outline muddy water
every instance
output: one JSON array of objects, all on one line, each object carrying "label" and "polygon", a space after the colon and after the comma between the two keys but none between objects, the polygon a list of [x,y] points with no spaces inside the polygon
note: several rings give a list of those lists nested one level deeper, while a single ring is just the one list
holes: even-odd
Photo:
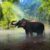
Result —
[{"label": "muddy water", "polygon": [[[0,30],[0,41],[3,42],[3,41],[6,42],[15,40],[20,42],[24,40],[25,40],[26,36],[25,31],[21,28],[17,29],[11,30]],[[45,35],[44,33],[45,37],[45,40],[49,41],[50,39],[50,29],[46,28],[48,29],[45,29]],[[33,33],[33,38],[34,38],[38,35],[36,33]]]},{"label": "muddy water", "polygon": [[[49,29],[45,29],[45,38],[40,38],[38,37],[37,39],[36,34],[32,34],[35,36],[31,37],[27,37],[26,39],[25,31],[23,29],[19,28],[20,29],[8,30],[0,30],[0,50],[34,50],[32,49],[37,50],[50,50],[50,29],[48,28]],[[49,44],[49,45],[48,46],[48,44]]]}]

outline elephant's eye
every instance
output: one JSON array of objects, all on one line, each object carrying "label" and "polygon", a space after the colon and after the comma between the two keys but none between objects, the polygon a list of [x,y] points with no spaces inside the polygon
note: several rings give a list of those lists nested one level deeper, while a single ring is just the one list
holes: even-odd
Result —
[{"label": "elephant's eye", "polygon": [[26,24],[26,22],[24,22],[20,25],[25,26]]}]

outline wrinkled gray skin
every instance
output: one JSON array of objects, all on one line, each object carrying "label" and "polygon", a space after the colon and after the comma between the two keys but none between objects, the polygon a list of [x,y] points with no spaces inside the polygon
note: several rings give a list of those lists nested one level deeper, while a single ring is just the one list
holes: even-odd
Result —
[{"label": "wrinkled gray skin", "polygon": [[[45,24],[38,22],[31,22],[25,19],[21,19],[23,20],[19,20],[18,22],[14,21],[10,24],[13,24],[11,25],[18,26],[18,28],[22,27],[25,31],[27,36],[30,34],[32,36],[34,31],[36,34],[37,32],[37,36],[42,35],[43,37],[44,25]],[[14,23],[15,22],[17,23]]]}]

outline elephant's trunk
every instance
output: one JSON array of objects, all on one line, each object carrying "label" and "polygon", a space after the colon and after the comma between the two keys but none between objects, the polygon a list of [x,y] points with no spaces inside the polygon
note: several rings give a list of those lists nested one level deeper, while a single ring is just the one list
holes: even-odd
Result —
[{"label": "elephant's trunk", "polygon": [[12,25],[16,26],[16,21],[12,21],[11,24]]}]

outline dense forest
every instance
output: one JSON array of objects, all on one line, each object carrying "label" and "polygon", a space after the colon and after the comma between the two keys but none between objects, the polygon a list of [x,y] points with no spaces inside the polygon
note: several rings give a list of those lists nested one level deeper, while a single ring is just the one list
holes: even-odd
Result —
[{"label": "dense forest", "polygon": [[1,0],[0,3],[0,28],[9,29],[12,27],[14,27],[9,24],[13,21],[17,21],[23,18],[25,18],[29,20],[37,20],[42,22],[46,24],[49,24],[50,26],[50,0],[38,0],[34,1],[36,0],[30,0],[32,1],[29,0],[29,4],[27,0],[27,2],[22,0]]}]

